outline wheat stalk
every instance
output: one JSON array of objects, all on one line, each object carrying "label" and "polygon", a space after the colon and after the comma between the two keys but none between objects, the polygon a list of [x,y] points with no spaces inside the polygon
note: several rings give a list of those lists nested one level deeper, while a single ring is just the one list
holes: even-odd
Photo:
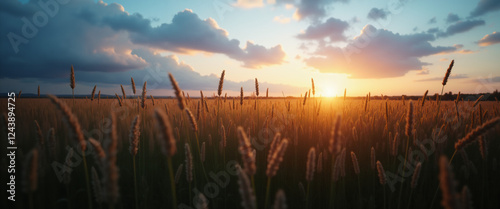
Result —
[{"label": "wheat stalk", "polygon": [[116,92],[115,95],[119,103],[119,106],[122,107],[122,101],[119,95],[118,96]]},{"label": "wheat stalk", "polygon": [[259,86],[257,78],[255,78],[255,83],[256,95],[258,98],[259,94]]},{"label": "wheat stalk", "polygon": [[426,90],[426,93],[425,91],[424,95],[422,99],[422,103],[421,106],[423,107],[425,103],[426,98],[428,93],[428,90]]},{"label": "wheat stalk", "polygon": [[134,96],[136,93],[136,88],[135,83],[133,77],[131,77],[131,84]]},{"label": "wheat stalk", "polygon": [[193,179],[193,166],[191,150],[190,149],[189,144],[186,143],[184,147],[185,149],[185,155],[186,173],[186,178],[187,182],[191,183]]},{"label": "wheat stalk", "polygon": [[483,97],[485,95],[480,95],[480,97],[473,103],[473,107],[476,107],[477,105]]},{"label": "wheat stalk", "polygon": [[313,96],[315,96],[315,86],[313,78],[311,78],[312,88]]},{"label": "wheat stalk", "polygon": [[122,96],[123,94],[123,99],[126,99],[126,94],[124,89],[122,85],[119,86],[121,86]]},{"label": "wheat stalk", "polygon": [[287,139],[283,139],[279,145],[275,150],[271,157],[268,161],[266,173],[266,175],[270,178],[275,176],[279,168],[280,164],[283,160],[283,157],[286,151],[288,145],[288,141]]},{"label": "wheat stalk", "polygon": [[103,180],[105,187],[106,200],[111,206],[117,203],[119,196],[119,186],[118,182],[119,176],[119,169],[116,164],[117,160],[117,152],[118,138],[117,129],[116,114],[112,111],[110,115],[111,121],[111,129],[108,135],[108,140],[105,147],[106,155],[104,180]]},{"label": "wheat stalk", "polygon": [[360,170],[357,158],[354,152],[352,150],[351,153],[351,157],[353,165],[354,170],[356,175],[359,175],[360,174]]},{"label": "wheat stalk", "polygon": [[412,175],[411,188],[413,189],[415,188],[418,182],[418,179],[420,174],[421,166],[421,162],[418,162],[414,170],[413,177]]},{"label": "wheat stalk", "polygon": [[37,120],[34,120],[34,122],[36,129],[36,133],[37,141],[39,145],[42,149],[45,147],[45,142],[43,136],[42,131]]},{"label": "wheat stalk", "polygon": [[242,157],[242,158],[244,165],[244,169],[246,173],[250,176],[254,175],[256,171],[255,161],[254,159],[250,141],[245,132],[243,128],[244,127],[238,126],[237,131],[238,136],[239,140],[239,151]]},{"label": "wheat stalk", "polygon": [[449,165],[447,157],[443,156],[441,156],[439,160],[439,177],[440,187],[442,191],[443,198],[441,203],[444,208],[447,209],[455,209],[462,208],[459,206],[461,206],[459,201],[458,196],[455,190],[456,186],[456,182],[455,181],[453,172],[450,166]]},{"label": "wheat stalk", "polygon": [[[238,178],[239,190],[242,200],[241,206],[242,205],[244,209],[256,209],[256,199],[249,179],[246,173],[242,169],[239,165],[236,165],[237,172]],[[240,126],[238,129],[239,130]]]},{"label": "wheat stalk", "polygon": [[287,209],[286,198],[284,191],[281,188],[276,194],[275,201],[273,207],[273,209]]},{"label": "wheat stalk", "polygon": [[447,70],[442,82],[443,88],[446,85],[452,69],[454,64],[454,60],[452,60]]},{"label": "wheat stalk", "polygon": [[340,137],[341,115],[339,114],[336,119],[335,125],[332,131],[331,132],[331,137],[329,143],[329,148],[330,154],[331,152],[333,156],[336,156],[340,149]]},{"label": "wheat stalk", "polygon": [[178,105],[181,110],[184,110],[186,107],[184,97],[181,93],[182,92],[177,82],[171,73],[169,73],[169,77],[177,99],[178,101]]},{"label": "wheat stalk", "polygon": [[308,92],[306,91],[303,101],[303,106],[305,106],[307,98]]},{"label": "wheat stalk", "polygon": [[406,124],[405,133],[407,137],[410,137],[412,133],[413,127],[413,104],[411,100],[409,103],[408,112],[407,110]]},{"label": "wheat stalk", "polygon": [[182,174],[183,164],[180,164],[178,168],[177,169],[175,177],[175,182],[177,185],[179,181]]},{"label": "wheat stalk", "polygon": [[143,109],[147,106],[146,105],[145,102],[146,104],[147,91],[146,86],[147,88],[147,81],[145,81],[143,85],[142,94],[141,102],[141,106]]},{"label": "wheat stalk", "polygon": [[39,153],[38,149],[34,148],[26,155],[24,163],[23,174],[23,188],[24,192],[28,193],[32,193],[36,191],[38,186],[38,163]]},{"label": "wheat stalk", "polygon": [[173,134],[171,126],[167,116],[159,109],[155,109],[155,117],[156,121],[157,139],[161,147],[161,150],[164,155],[168,157],[172,157],[176,152],[176,143]]},{"label": "wheat stalk", "polygon": [[198,128],[196,120],[189,108],[186,108],[184,109],[187,115],[193,131],[196,132],[198,131]]},{"label": "wheat stalk", "polygon": [[[75,75],[73,65],[71,65],[70,81],[70,86],[72,90],[73,100],[73,105],[74,103],[74,91],[76,84],[75,79]],[[19,97],[21,93],[20,91],[19,95]]]},{"label": "wheat stalk", "polygon": [[47,137],[49,152],[50,155],[54,160],[57,155],[56,153],[57,151],[57,142],[55,136],[55,132],[54,128],[50,128],[47,133]]},{"label": "wheat stalk", "polygon": [[94,157],[97,163],[98,163],[101,167],[103,162],[106,158],[106,154],[103,148],[102,147],[100,142],[92,138],[88,138],[89,142],[92,146],[95,151],[94,153]]},{"label": "wheat stalk", "polygon": [[225,70],[223,70],[221,74],[221,76],[219,82],[218,89],[217,93],[218,91],[218,96],[220,97],[222,93],[223,86],[225,73]]},{"label": "wheat stalk", "polygon": [[482,125],[469,132],[465,137],[459,140],[455,143],[455,150],[459,150],[465,147],[474,142],[477,138],[485,133],[489,130],[493,128],[500,123],[500,117],[496,117],[486,122]]},{"label": "wheat stalk", "polygon": [[137,155],[140,137],[140,117],[138,114],[134,119],[131,124],[129,135],[129,141],[130,145],[129,148],[129,152],[133,155],[131,156],[135,156]]},{"label": "wheat stalk", "polygon": [[271,143],[267,159],[267,163],[269,164],[276,150],[280,143],[281,138],[281,134],[278,132],[277,132],[274,137]]},{"label": "wheat stalk", "polygon": [[241,107],[243,104],[244,96],[243,92],[243,88],[241,86],[240,97],[240,103]]},{"label": "wheat stalk", "polygon": [[97,173],[94,167],[91,168],[92,182],[93,189],[95,196],[95,201],[100,204],[103,202],[104,202],[104,195],[102,187],[101,182]]},{"label": "wheat stalk", "polygon": [[92,91],[91,96],[91,101],[93,101],[95,96],[96,86],[97,85],[95,85]]},{"label": "wheat stalk", "polygon": [[52,101],[63,115],[64,120],[70,130],[70,138],[72,138],[79,142],[80,148],[81,146],[82,151],[86,151],[86,142],[82,133],[80,123],[78,122],[78,118],[74,115],[70,109],[63,101],[52,95],[48,95],[49,99]]},{"label": "wheat stalk", "polygon": [[307,161],[306,168],[307,166],[306,175],[306,180],[309,184],[313,179],[315,170],[316,160],[316,155],[315,148],[313,147],[309,149]]},{"label": "wheat stalk", "polygon": [[387,180],[384,168],[383,167],[381,162],[379,161],[376,162],[377,168],[379,179],[379,181],[381,185],[385,185]]},{"label": "wheat stalk", "polygon": [[464,209],[473,209],[472,195],[471,195],[470,191],[467,186],[464,186],[461,193],[461,202]]}]

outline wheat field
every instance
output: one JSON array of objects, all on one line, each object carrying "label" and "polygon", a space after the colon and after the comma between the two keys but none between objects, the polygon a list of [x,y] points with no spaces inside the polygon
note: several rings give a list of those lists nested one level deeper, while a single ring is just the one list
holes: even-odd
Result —
[{"label": "wheat field", "polygon": [[[500,155],[499,103],[494,101],[469,101],[458,98],[454,101],[438,101],[425,96],[412,100],[404,98],[390,100],[368,96],[362,99],[347,97],[331,98],[306,95],[302,97],[270,98],[257,89],[241,93],[245,96],[226,97],[222,90],[210,97],[200,95],[186,97],[172,77],[177,99],[154,98],[145,92],[125,96],[133,87],[122,86],[123,93],[112,98],[102,98],[93,91],[90,98],[58,98],[53,96],[37,98],[16,98],[16,133],[18,182],[17,208],[261,208],[499,208],[500,182],[498,162]],[[7,132],[7,118],[4,112],[1,132]],[[2,99],[2,109],[7,109],[6,102]],[[5,158],[1,163],[6,167],[8,162]]]}]

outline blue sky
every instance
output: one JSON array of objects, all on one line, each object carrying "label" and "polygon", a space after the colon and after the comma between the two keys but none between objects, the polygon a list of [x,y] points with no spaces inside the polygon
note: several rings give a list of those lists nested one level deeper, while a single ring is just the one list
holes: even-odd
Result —
[{"label": "blue sky", "polygon": [[[341,95],[345,87],[350,95],[378,95],[423,94],[427,89],[432,94],[440,91],[442,78],[451,60],[456,60],[446,91],[473,93],[492,91],[500,88],[500,33],[500,0],[442,0],[438,1],[394,0],[387,1],[355,0],[188,0],[184,1],[128,0],[103,1],[85,0],[42,0],[54,3],[48,12],[36,1],[5,0],[0,3],[1,39],[0,59],[2,92],[11,91],[35,92],[38,85],[42,86],[42,93],[65,94],[72,92],[67,81],[71,64],[76,68],[77,94],[88,94],[96,84],[103,93],[113,94],[120,91],[119,84],[128,86],[132,76],[138,84],[148,80],[150,93],[154,95],[173,95],[166,73],[171,72],[177,79],[183,89],[196,95],[198,91],[215,92],[221,71],[226,70],[225,90],[230,95],[236,95],[240,87],[253,91],[253,78],[258,78],[262,88],[269,88],[271,95],[299,95],[310,88],[310,78],[314,78],[318,94],[325,96]],[[37,31],[24,36],[26,20],[33,24]],[[50,14],[56,4],[58,10]]]}]

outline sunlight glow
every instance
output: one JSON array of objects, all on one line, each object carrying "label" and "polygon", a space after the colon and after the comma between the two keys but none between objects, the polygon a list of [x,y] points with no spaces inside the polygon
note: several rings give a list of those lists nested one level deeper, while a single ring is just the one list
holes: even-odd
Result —
[{"label": "sunlight glow", "polygon": [[337,88],[334,86],[328,86],[324,88],[322,92],[322,96],[327,97],[334,97],[337,93]]}]

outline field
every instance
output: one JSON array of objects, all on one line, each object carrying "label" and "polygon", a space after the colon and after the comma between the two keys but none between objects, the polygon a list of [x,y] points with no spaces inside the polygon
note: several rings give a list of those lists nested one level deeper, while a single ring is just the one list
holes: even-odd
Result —
[{"label": "field", "polygon": [[[470,146],[455,148],[457,142],[489,120],[498,124],[500,104],[493,101],[437,101],[427,98],[412,101],[407,99],[392,100],[314,97],[302,98],[268,98],[262,94],[258,97],[201,97],[182,98],[192,115],[180,109],[179,100],[146,97],[144,108],[137,96],[130,95],[126,98],[77,98],[15,98],[17,160],[17,208],[261,208],[471,208],[500,208],[500,171],[498,161],[500,157],[500,126],[493,124],[480,131],[479,137],[469,139]],[[75,117],[74,122],[63,112],[56,102],[64,103]],[[134,144],[133,125],[136,121],[139,135]],[[7,100],[2,98],[1,109],[7,110]],[[6,131],[6,115],[2,121],[2,133]],[[2,134],[2,141],[7,148],[6,134]],[[81,139],[86,146],[86,153],[82,152]],[[4,159],[1,167],[7,167],[8,160]],[[80,130],[76,130],[75,120]]]}]

